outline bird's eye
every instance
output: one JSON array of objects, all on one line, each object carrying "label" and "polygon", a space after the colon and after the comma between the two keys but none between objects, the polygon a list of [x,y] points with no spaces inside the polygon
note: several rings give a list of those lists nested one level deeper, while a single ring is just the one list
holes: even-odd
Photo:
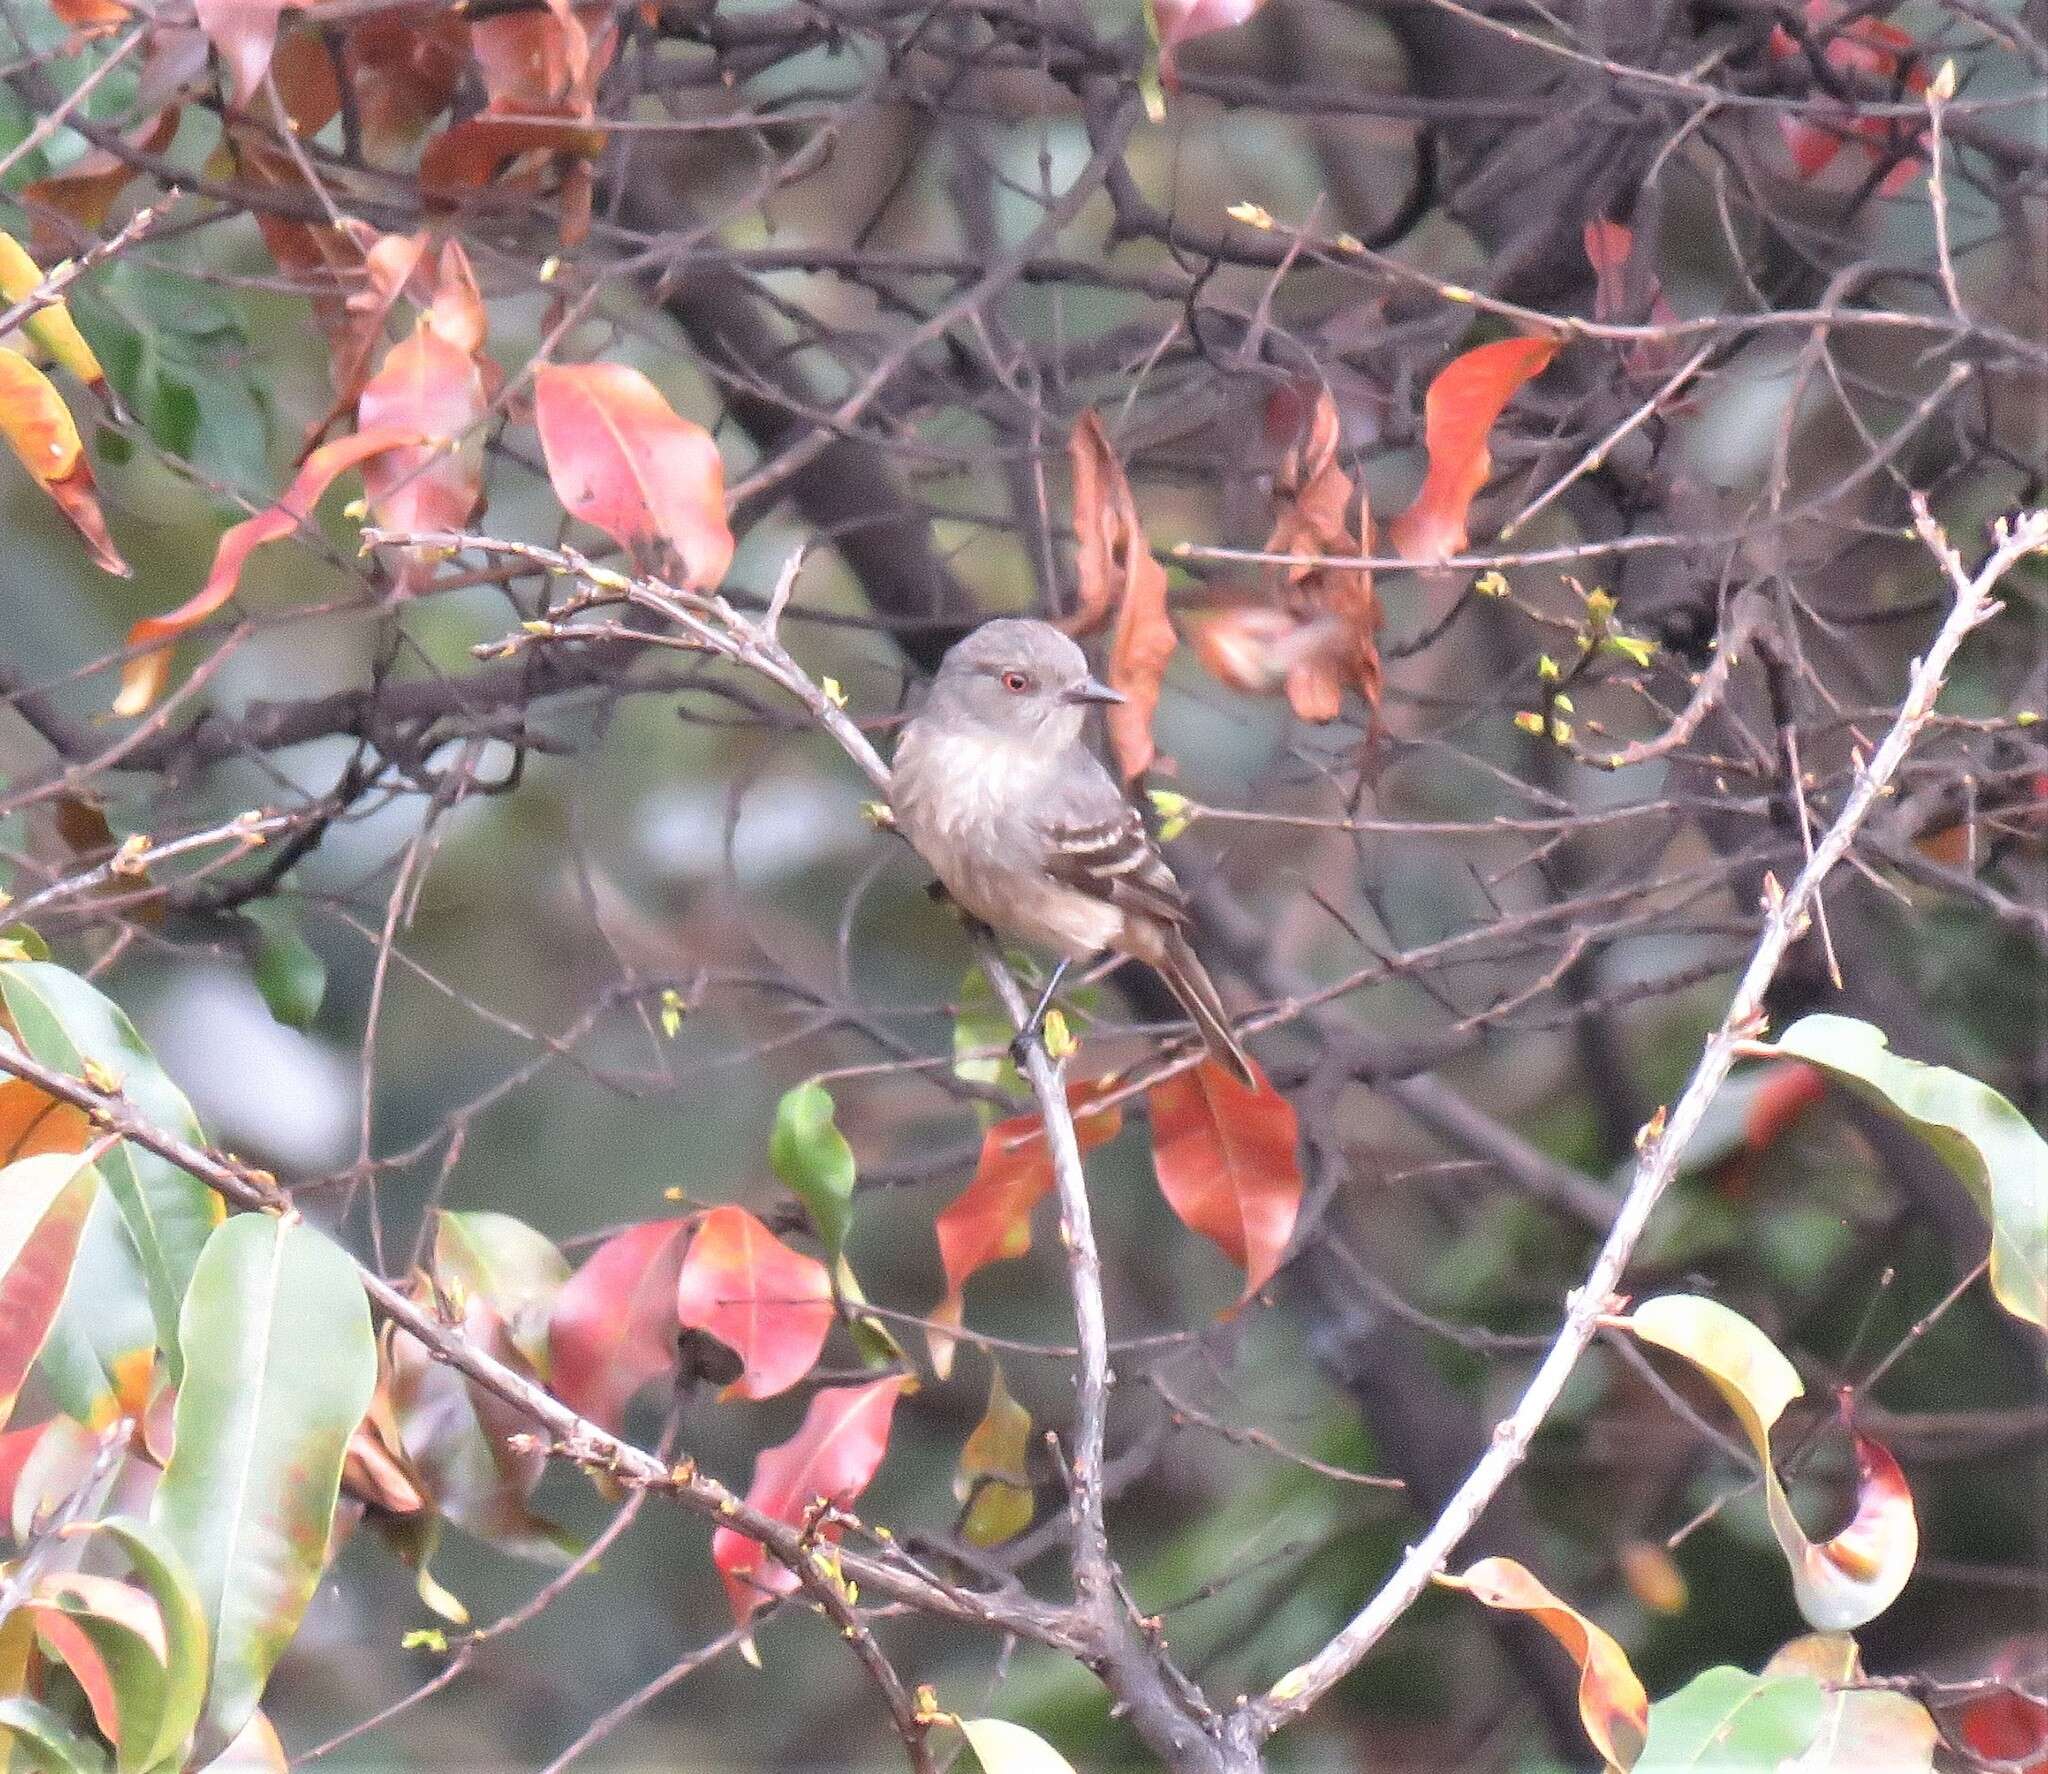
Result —
[{"label": "bird's eye", "polygon": [[1012,693],[1021,694],[1030,687],[1030,680],[1027,675],[1019,671],[1011,670],[1003,673],[1001,679],[1004,688]]}]

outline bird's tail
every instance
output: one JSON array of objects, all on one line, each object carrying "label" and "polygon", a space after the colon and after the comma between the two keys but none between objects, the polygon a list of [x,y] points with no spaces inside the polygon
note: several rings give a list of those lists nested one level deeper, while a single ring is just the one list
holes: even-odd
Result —
[{"label": "bird's tail", "polygon": [[1259,1088],[1258,1076],[1234,1031],[1226,1009],[1208,973],[1184,936],[1177,929],[1166,932],[1162,957],[1154,964],[1157,972],[1200,1031],[1209,1055],[1227,1067],[1247,1088]]}]

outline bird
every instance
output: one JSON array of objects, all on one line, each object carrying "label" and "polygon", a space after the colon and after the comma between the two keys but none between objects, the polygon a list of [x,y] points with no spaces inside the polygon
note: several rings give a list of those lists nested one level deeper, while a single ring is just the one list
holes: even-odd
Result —
[{"label": "bird", "polygon": [[904,728],[894,753],[890,806],[895,826],[934,872],[948,897],[971,918],[1059,956],[1026,1033],[1036,1027],[1068,967],[1109,952],[1137,959],[1156,972],[1197,1027],[1209,1054],[1250,1089],[1259,1081],[1212,980],[1189,941],[1190,905],[1132,802],[1082,737],[1088,709],[1126,699],[1093,676],[1082,648],[1058,628],[1040,620],[1001,617],[978,626],[945,653],[923,708]]}]

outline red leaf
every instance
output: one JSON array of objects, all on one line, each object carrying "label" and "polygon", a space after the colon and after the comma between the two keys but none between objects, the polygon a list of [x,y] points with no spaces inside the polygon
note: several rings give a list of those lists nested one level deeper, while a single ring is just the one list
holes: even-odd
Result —
[{"label": "red leaf", "polygon": [[1412,561],[1432,561],[1461,552],[1467,543],[1469,508],[1492,467],[1487,441],[1492,426],[1515,393],[1549,364],[1560,342],[1548,337],[1517,337],[1486,344],[1455,357],[1432,381],[1425,399],[1426,478],[1413,504],[1389,525],[1389,535],[1400,555]]},{"label": "red leaf", "polygon": [[2013,1765],[2023,1774],[2048,1774],[2048,1705],[2009,1689],[1969,1700],[1957,1714],[1957,1727],[1961,1740],[1990,1763]]},{"label": "red leaf", "polygon": [[[1030,1217],[1035,1204],[1054,1187],[1051,1159],[1039,1117],[1033,1112],[997,1123],[985,1132],[976,1172],[968,1187],[936,1217],[935,1230],[947,1283],[947,1295],[933,1317],[959,1324],[965,1285],[987,1263],[1023,1256],[1031,1245]],[[1076,1084],[1067,1089],[1078,1142],[1084,1152],[1108,1142],[1121,1128],[1121,1107],[1090,1108],[1102,1085]]]},{"label": "red leaf", "polygon": [[73,418],[50,379],[18,352],[0,346],[0,433],[25,467],[78,531],[101,569],[125,578],[132,571],[115,547],[98,506],[93,474]]},{"label": "red leaf", "polygon": [[1175,56],[1179,45],[1192,39],[1239,26],[1251,19],[1264,0],[1155,0],[1154,9],[1160,49],[1160,81],[1170,91],[1178,91],[1178,76]]},{"label": "red leaf", "polygon": [[[233,595],[246,560],[257,546],[290,535],[311,516],[312,509],[338,475],[381,452],[420,442],[416,433],[385,428],[341,438],[310,453],[282,498],[264,511],[230,528],[221,538],[207,582],[195,596],[171,612],[137,622],[128,633],[130,648],[170,642],[208,618]],[[132,658],[124,666],[114,712],[124,715],[139,714],[157,698],[169,677],[170,655],[168,644]]]},{"label": "red leaf", "polygon": [[0,1178],[12,1200],[0,1199],[0,1426],[7,1421],[29,1369],[39,1354],[68,1287],[83,1230],[98,1184],[96,1172],[69,1153],[54,1153],[10,1167]]},{"label": "red leaf", "polygon": [[1242,1299],[1250,1299],[1276,1272],[1293,1231],[1303,1189],[1296,1151],[1296,1118],[1292,1107],[1262,1077],[1258,1090],[1247,1088],[1219,1064],[1206,1060],[1148,1090],[1157,1179],[1167,1202],[1183,1223],[1211,1240],[1247,1273]]},{"label": "red leaf", "polygon": [[617,1430],[632,1397],[646,1383],[673,1370],[677,1361],[676,1289],[682,1261],[681,1234],[687,1221],[672,1218],[631,1227],[604,1242],[563,1287],[555,1302],[550,1323],[550,1372],[553,1391],[567,1404],[607,1429]]},{"label": "red leaf", "polygon": [[697,1222],[682,1265],[675,1301],[681,1325],[706,1332],[734,1351],[744,1363],[740,1378],[720,1393],[722,1398],[765,1399],[801,1381],[816,1363],[835,1315],[830,1276],[822,1263],[786,1245],[745,1207],[726,1205],[709,1210]]},{"label": "red leaf", "polygon": [[630,550],[657,538],[666,540],[681,558],[683,586],[699,590],[714,588],[724,577],[735,546],[725,518],[723,464],[713,441],[705,428],[678,416],[658,389],[642,373],[625,365],[594,363],[577,365],[542,364],[536,372],[536,419],[551,481],[565,508]]},{"label": "red leaf", "polygon": [[[793,1527],[800,1526],[807,1510],[820,1500],[846,1509],[868,1485],[886,1452],[894,1408],[910,1376],[898,1374],[861,1387],[824,1389],[814,1397],[799,1428],[789,1440],[759,1455],[746,1501],[758,1511]],[[712,1556],[726,1589],[736,1623],[744,1625],[766,1598],[795,1590],[798,1581],[786,1568],[765,1556],[759,1543],[731,1528],[721,1526],[713,1537]],[[839,1530],[829,1522],[821,1530],[822,1537],[836,1541]]]},{"label": "red leaf", "polygon": [[374,14],[348,28],[344,41],[344,65],[357,101],[365,144],[376,158],[388,159],[413,146],[428,124],[448,110],[469,59],[470,26],[451,10],[428,15],[389,13]]},{"label": "red leaf", "polygon": [[[443,251],[441,276],[431,308],[419,318],[411,335],[391,348],[376,376],[363,388],[356,412],[359,430],[396,429],[415,433],[422,441],[383,452],[364,468],[367,503],[379,524],[402,531],[460,530],[480,502],[483,479],[483,437],[478,427],[488,408],[488,391],[479,352],[485,317],[468,262],[459,245],[452,243]],[[409,593],[425,588],[436,554],[423,547],[402,549],[398,588]]]},{"label": "red leaf", "polygon": [[1743,1128],[1743,1145],[1749,1153],[1759,1153],[1771,1147],[1796,1120],[1826,1095],[1826,1078],[1818,1069],[1803,1062],[1790,1061],[1772,1065],[1752,1100]]},{"label": "red leaf", "polygon": [[196,18],[231,73],[230,108],[241,109],[260,86],[270,65],[280,19],[286,0],[193,0]]}]

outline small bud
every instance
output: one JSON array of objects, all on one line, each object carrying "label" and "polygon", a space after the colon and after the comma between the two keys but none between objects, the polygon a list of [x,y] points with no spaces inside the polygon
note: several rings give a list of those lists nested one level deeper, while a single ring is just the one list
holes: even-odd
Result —
[{"label": "small bud", "polygon": [[665,988],[660,997],[660,1025],[665,1037],[671,1040],[675,1039],[681,1028],[686,1008],[680,993],[673,988]]},{"label": "small bud", "polygon": [[1078,1051],[1078,1043],[1071,1031],[1061,1010],[1056,1007],[1047,1010],[1042,1023],[1042,1037],[1047,1054],[1056,1061],[1063,1061]]},{"label": "small bud", "polygon": [[1522,731],[1534,735],[1541,735],[1545,730],[1546,723],[1545,718],[1540,712],[1525,710],[1516,712],[1513,717],[1513,724]]},{"label": "small bud", "polygon": [[821,692],[827,701],[836,709],[844,709],[847,705],[847,695],[837,679],[829,675],[820,677],[819,683]]},{"label": "small bud", "polygon": [[1262,230],[1271,230],[1274,226],[1274,219],[1263,207],[1248,201],[1241,201],[1227,207],[1225,212],[1228,217],[1243,224]]},{"label": "small bud", "polygon": [[1561,676],[1561,667],[1555,658],[1546,653],[1540,656],[1538,662],[1538,671],[1539,679],[1544,682],[1558,682]]},{"label": "small bud", "polygon": [[1957,74],[1953,58],[1945,58],[1933,77],[1928,88],[1928,98],[1934,103],[1944,103],[1953,98],[1957,84]]},{"label": "small bud", "polygon": [[1488,569],[1474,580],[1471,588],[1476,595],[1492,598],[1504,598],[1510,595],[1509,582],[1498,569]]}]

